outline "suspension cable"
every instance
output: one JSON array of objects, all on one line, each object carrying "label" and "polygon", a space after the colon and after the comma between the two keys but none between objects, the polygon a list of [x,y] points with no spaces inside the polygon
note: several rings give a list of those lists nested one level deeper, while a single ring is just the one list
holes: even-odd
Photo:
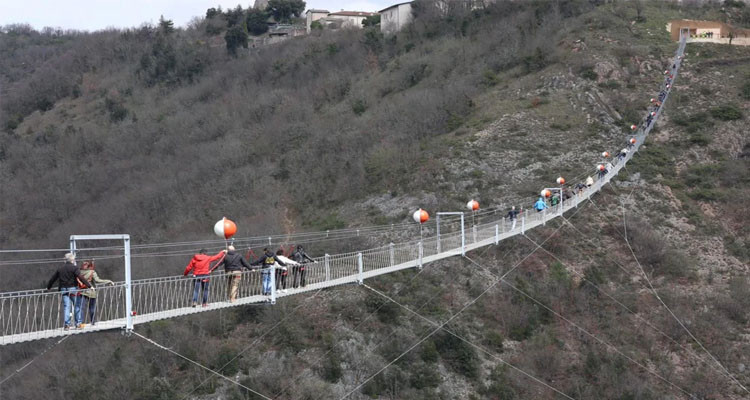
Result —
[{"label": "suspension cable", "polygon": [[272,400],[272,399],[244,385],[243,384],[216,371],[169,348],[158,343],[153,340],[146,337],[135,331],[131,331],[134,335],[161,349],[171,353],[223,379],[228,381],[249,391],[263,398],[268,400]]}]

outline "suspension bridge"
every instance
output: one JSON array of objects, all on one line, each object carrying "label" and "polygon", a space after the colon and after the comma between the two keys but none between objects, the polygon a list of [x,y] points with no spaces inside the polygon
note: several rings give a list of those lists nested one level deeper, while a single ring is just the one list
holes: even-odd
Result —
[{"label": "suspension bridge", "polygon": [[650,118],[643,120],[632,136],[634,140],[628,153],[613,160],[613,167],[605,174],[597,177],[593,184],[575,193],[555,206],[540,212],[533,210],[523,210],[515,220],[504,217],[467,227],[463,213],[455,213],[454,223],[440,231],[440,223],[436,235],[355,252],[321,256],[306,265],[306,285],[278,291],[273,270],[270,295],[263,295],[261,274],[256,271],[243,271],[236,302],[228,302],[227,286],[228,274],[215,274],[211,276],[209,307],[192,307],[193,277],[174,276],[132,280],[131,275],[131,247],[129,235],[73,235],[70,239],[70,252],[76,252],[81,241],[121,241],[126,278],[109,286],[97,287],[96,324],[73,330],[63,329],[61,294],[40,289],[0,293],[0,346],[41,339],[60,337],[97,331],[119,329],[132,332],[135,325],[203,312],[210,312],[225,308],[257,303],[275,303],[278,298],[345,284],[362,283],[367,279],[411,268],[421,268],[426,264],[452,257],[465,255],[469,251],[497,244],[502,241],[543,225],[577,207],[598,192],[625,167],[640,147],[660,116],[680,68],[687,37],[682,36],[673,62],[665,73],[673,77],[662,84],[663,101],[649,108]]}]

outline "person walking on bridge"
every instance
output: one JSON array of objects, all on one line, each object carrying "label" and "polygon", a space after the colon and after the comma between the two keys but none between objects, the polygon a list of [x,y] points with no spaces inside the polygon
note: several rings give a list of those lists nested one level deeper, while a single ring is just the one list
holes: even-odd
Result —
[{"label": "person walking on bridge", "polygon": [[508,212],[507,216],[509,219],[511,223],[511,231],[515,229],[517,220],[517,217],[519,213],[516,209],[515,206],[512,206],[510,211]]},{"label": "person walking on bridge", "polygon": [[541,212],[549,207],[541,196],[539,198],[535,204],[534,203],[534,208],[538,211],[536,212]]},{"label": "person walking on bridge", "polygon": [[254,261],[251,265],[262,265],[262,295],[270,295],[272,290],[271,283],[271,272],[275,263],[283,266],[287,265],[281,261],[277,259],[273,252],[269,248],[264,248],[264,253],[259,259]]},{"label": "person walking on bridge", "polygon": [[66,253],[64,257],[65,259],[65,264],[59,268],[55,272],[48,282],[47,289],[49,291],[55,282],[58,281],[58,290],[62,293],[64,330],[69,330],[71,326],[71,307],[74,311],[75,328],[80,330],[82,321],[81,305],[82,299],[79,295],[79,283],[85,287],[90,289],[91,285],[82,275],[79,268],[76,264],[76,257],[74,253]]},{"label": "person walking on bridge", "polygon": [[252,271],[252,267],[241,254],[235,252],[235,247],[233,245],[228,246],[226,255],[222,262],[227,276],[227,290],[229,297],[229,303],[236,301],[239,285],[241,279],[242,267]]},{"label": "person walking on bridge", "polygon": [[110,280],[100,278],[95,270],[95,265],[94,261],[84,261],[81,270],[82,270],[81,274],[87,282],[92,283],[92,287],[89,289],[82,292],[84,304],[82,309],[87,310],[88,319],[92,326],[96,324],[96,311],[97,291],[95,288],[98,284],[114,286],[114,282]]},{"label": "person walking on bridge", "polygon": [[[306,262],[314,262],[314,259],[308,256],[304,249],[302,245],[297,245],[291,259],[300,264],[292,267],[293,281],[293,287],[297,289],[298,284],[302,287],[306,287]],[[299,281],[297,280],[299,275]]]},{"label": "person walking on bridge", "polygon": [[187,276],[191,271],[194,278],[194,289],[193,294],[192,307],[196,307],[200,290],[202,289],[203,293],[202,300],[202,306],[207,307],[209,288],[209,278],[211,270],[210,267],[211,262],[218,260],[224,256],[227,250],[223,250],[215,255],[211,256],[206,255],[207,251],[206,249],[201,249],[198,254],[194,255],[190,262],[185,269],[183,275]]}]

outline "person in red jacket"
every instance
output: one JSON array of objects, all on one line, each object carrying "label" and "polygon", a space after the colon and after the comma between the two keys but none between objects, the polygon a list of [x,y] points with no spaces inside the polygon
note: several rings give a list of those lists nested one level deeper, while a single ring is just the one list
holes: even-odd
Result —
[{"label": "person in red jacket", "polygon": [[190,262],[187,266],[183,274],[185,277],[192,271],[194,279],[194,287],[192,307],[196,307],[198,298],[199,291],[202,289],[203,293],[202,300],[202,306],[207,307],[209,284],[210,266],[211,262],[221,259],[225,255],[226,250],[221,251],[215,255],[211,256],[206,255],[207,251],[206,249],[201,249],[199,254],[194,255]]}]

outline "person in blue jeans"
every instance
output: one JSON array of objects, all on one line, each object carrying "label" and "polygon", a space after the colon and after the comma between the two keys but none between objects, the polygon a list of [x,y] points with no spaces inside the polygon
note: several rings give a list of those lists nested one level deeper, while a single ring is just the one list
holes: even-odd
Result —
[{"label": "person in blue jeans", "polygon": [[80,294],[79,284],[89,288],[91,287],[90,283],[83,277],[76,263],[75,257],[75,253],[67,253],[65,256],[65,264],[56,270],[56,271],[50,279],[47,286],[47,290],[50,291],[54,283],[58,281],[58,289],[62,295],[64,330],[69,330],[71,326],[71,308],[74,309],[75,328],[80,330],[82,321],[82,315],[81,308],[82,298]]},{"label": "person in blue jeans", "polygon": [[185,276],[192,272],[194,278],[194,289],[192,307],[196,307],[198,299],[199,292],[201,288],[203,289],[202,306],[207,308],[208,304],[209,284],[211,269],[211,262],[219,260],[221,261],[228,250],[223,250],[212,256],[207,256],[207,249],[201,249],[198,254],[194,255],[190,262],[186,267],[183,274]]},{"label": "person in blue jeans", "polygon": [[286,266],[286,264],[277,258],[273,252],[269,249],[265,247],[264,254],[257,260],[250,264],[253,265],[262,265],[261,274],[262,272],[262,295],[271,295],[271,272],[275,263],[277,263],[282,266]]}]

